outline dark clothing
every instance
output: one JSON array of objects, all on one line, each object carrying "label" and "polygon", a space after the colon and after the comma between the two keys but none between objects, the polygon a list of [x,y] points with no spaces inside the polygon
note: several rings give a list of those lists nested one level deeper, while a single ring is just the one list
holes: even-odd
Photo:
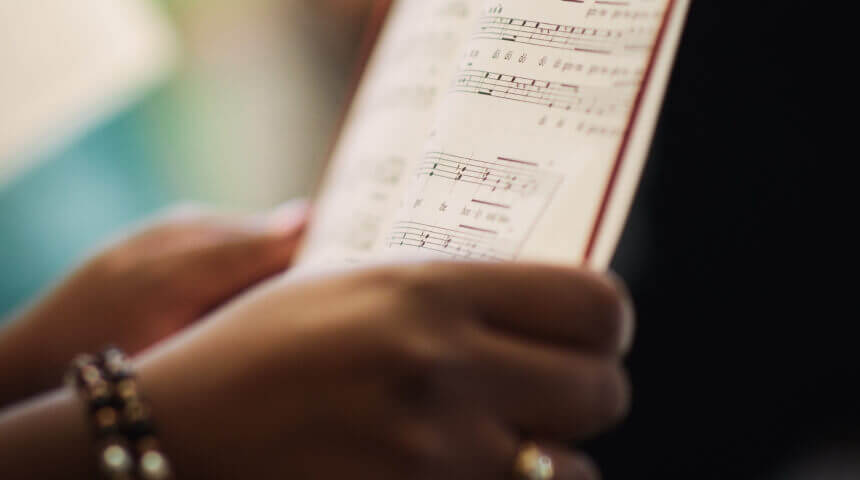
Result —
[{"label": "dark clothing", "polygon": [[837,248],[835,236],[812,222],[826,206],[811,174],[830,165],[824,147],[835,140],[814,110],[840,82],[829,84],[821,46],[839,42],[808,16],[817,8],[776,1],[724,2],[694,1],[643,183],[613,267],[629,282],[639,311],[637,344],[629,361],[634,387],[634,412],[621,428],[587,447],[597,457],[607,479],[767,479],[790,462],[831,449],[852,448],[860,439],[860,397],[852,387],[860,378],[860,350],[850,328],[857,315],[838,310],[852,298],[836,298],[838,279],[817,271],[829,251]]}]

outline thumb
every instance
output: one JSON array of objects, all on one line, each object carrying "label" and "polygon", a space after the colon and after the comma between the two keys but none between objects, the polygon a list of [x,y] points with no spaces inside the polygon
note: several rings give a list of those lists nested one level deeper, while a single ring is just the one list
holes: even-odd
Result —
[{"label": "thumb", "polygon": [[252,271],[258,271],[263,275],[271,274],[286,269],[290,264],[297,251],[310,215],[310,205],[306,199],[296,199],[283,204],[269,211],[256,216],[251,219],[251,228],[247,231],[247,235],[239,240],[235,246],[235,255],[245,260]]},{"label": "thumb", "polygon": [[271,251],[274,266],[280,269],[288,267],[297,252],[311,213],[310,203],[304,199],[296,199],[277,207],[259,218],[263,229],[260,239],[263,249]]},{"label": "thumb", "polygon": [[190,262],[193,267],[186,271],[195,276],[194,282],[203,298],[204,303],[215,304],[222,302],[243,290],[271,276],[284,271],[288,268],[299,246],[310,212],[309,204],[301,199],[287,203],[269,212],[255,217],[243,227],[238,227],[222,240],[213,242],[206,248],[198,252]]},{"label": "thumb", "polygon": [[276,235],[284,235],[289,236],[304,228],[310,214],[311,207],[308,201],[304,198],[291,200],[271,210],[256,217],[256,223],[260,226],[263,231]]}]

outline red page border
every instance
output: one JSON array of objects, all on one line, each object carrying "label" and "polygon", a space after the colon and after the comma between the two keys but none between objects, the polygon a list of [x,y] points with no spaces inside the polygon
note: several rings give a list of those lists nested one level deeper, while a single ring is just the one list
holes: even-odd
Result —
[{"label": "red page border", "polygon": [[[594,251],[606,214],[612,194],[616,186],[622,165],[632,136],[633,128],[640,113],[646,91],[650,83],[658,55],[662,49],[669,23],[676,5],[676,0],[669,0],[659,31],[646,68],[643,81],[636,98],[615,160],[606,185],[582,259],[587,264]],[[377,0],[371,9],[365,34],[363,35],[357,63],[353,76],[349,95],[331,142],[328,161],[339,138],[367,64],[383,26],[390,12],[392,0]]]},{"label": "red page border", "polygon": [[640,113],[646,91],[650,83],[658,55],[662,49],[669,23],[677,0],[669,0],[660,29],[645,72],[643,81],[638,93],[626,127],[620,147],[606,186],[588,242],[582,258],[585,263],[589,261],[594,251],[602,227],[612,194],[615,188],[622,165],[632,136],[633,128]]}]

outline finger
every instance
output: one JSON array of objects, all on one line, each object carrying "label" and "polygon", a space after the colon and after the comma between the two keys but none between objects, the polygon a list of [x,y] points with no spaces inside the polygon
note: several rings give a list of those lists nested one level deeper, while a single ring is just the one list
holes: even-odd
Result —
[{"label": "finger", "polygon": [[511,431],[478,412],[471,412],[467,410],[451,414],[430,424],[407,430],[403,445],[407,445],[407,451],[413,452],[411,469],[406,470],[412,478],[442,478],[454,480],[507,479],[519,479],[522,473],[517,464],[520,454],[533,445],[539,453],[549,458],[552,466],[554,480],[599,480],[598,470],[592,461],[584,454],[553,441],[523,442]]},{"label": "finger", "polygon": [[202,205],[192,204],[182,204],[174,206],[134,229],[130,233],[116,241],[115,245],[136,251],[138,258],[141,253],[161,255],[199,250],[205,247],[250,238],[268,237],[274,240],[280,235],[289,237],[306,219],[308,210],[307,202],[299,199],[291,201],[264,214],[249,216],[217,211]]},{"label": "finger", "polygon": [[443,410],[436,416],[431,416],[417,422],[404,424],[395,435],[400,450],[404,452],[402,469],[408,478],[457,480],[510,479],[513,473],[512,466],[520,442],[515,433],[485,412],[467,409]]},{"label": "finger", "polygon": [[271,211],[258,217],[257,221],[262,225],[264,229],[276,234],[280,233],[289,235],[296,230],[298,224],[304,224],[310,216],[311,212],[311,206],[305,199],[296,199],[285,203],[277,207]]},{"label": "finger", "polygon": [[496,328],[532,337],[537,340],[585,349],[596,352],[614,354],[626,351],[631,342],[633,330],[633,309],[627,292],[619,282],[605,275],[581,269],[532,264],[452,264],[435,264],[413,267],[417,273],[416,290],[424,290],[435,299],[441,298],[457,308],[474,311],[486,323]]},{"label": "finger", "polygon": [[599,470],[591,459],[582,452],[568,448],[560,444],[549,442],[539,442],[536,442],[537,450],[550,459],[552,466],[554,480],[600,480]]},{"label": "finger", "polygon": [[222,225],[222,230],[204,245],[187,255],[182,255],[183,271],[192,277],[201,295],[212,301],[218,301],[270,276],[283,271],[289,266],[300,242],[308,216],[308,206],[296,203],[278,209],[271,215],[248,222],[232,222]]},{"label": "finger", "polygon": [[581,439],[607,429],[623,418],[629,406],[629,385],[620,363],[604,357],[577,353],[551,346],[543,345],[499,332],[486,331],[472,333],[474,369],[471,373],[474,377],[465,382],[487,407],[515,429],[552,438],[567,439]]}]

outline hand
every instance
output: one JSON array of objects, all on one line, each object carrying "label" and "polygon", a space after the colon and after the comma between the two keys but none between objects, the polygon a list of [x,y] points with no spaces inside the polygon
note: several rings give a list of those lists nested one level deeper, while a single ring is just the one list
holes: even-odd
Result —
[{"label": "hand", "polygon": [[580,270],[538,265],[434,264],[382,268],[312,279],[275,281],[227,306],[205,322],[169,341],[137,361],[142,390],[149,400],[167,452],[172,457],[178,478],[312,478],[321,480],[420,479],[509,479],[520,442],[533,440],[553,454],[557,480],[591,480],[597,476],[585,456],[563,446],[565,441],[581,439],[606,429],[624,415],[628,401],[627,382],[620,363],[632,335],[632,316],[627,298],[614,283],[601,276]]},{"label": "hand", "polygon": [[231,218],[188,208],[176,210],[112,245],[91,258],[20,316],[6,331],[0,332],[0,363],[16,364],[25,367],[0,377],[0,404],[29,395],[58,383],[67,364],[76,353],[97,351],[108,344],[115,344],[133,354],[175,333],[247,287],[287,268],[299,240],[308,210],[301,204],[288,205],[269,215],[252,218]]}]

